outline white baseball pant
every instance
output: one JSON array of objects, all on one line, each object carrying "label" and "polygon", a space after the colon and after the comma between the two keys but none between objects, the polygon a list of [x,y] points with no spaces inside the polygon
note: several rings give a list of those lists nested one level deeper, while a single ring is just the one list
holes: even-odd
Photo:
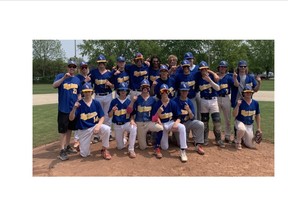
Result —
[{"label": "white baseball pant", "polygon": [[[204,143],[204,123],[202,121],[194,120],[192,121],[188,121],[182,124],[185,126],[186,130],[186,139],[191,130],[195,143],[202,144]],[[174,132],[178,145],[180,143],[179,134],[178,132]]]},{"label": "white baseball pant", "polygon": [[224,113],[223,114],[225,126],[225,138],[230,140],[231,132],[231,102],[228,94],[224,97],[218,97],[218,104],[220,112]]},{"label": "white baseball pant", "polygon": [[113,98],[112,97],[112,93],[109,94],[104,96],[102,96],[95,94],[95,99],[100,103],[105,115],[104,118],[105,118],[104,120],[104,124],[109,126],[111,127],[112,122],[108,115],[108,111],[110,106],[110,102],[111,102]]},{"label": "white baseball pant", "polygon": [[150,121],[152,122],[136,122],[137,126],[137,136],[140,149],[143,150],[147,148],[146,136],[148,131],[157,132],[161,131],[163,130],[163,126],[157,123]]},{"label": "white baseball pant", "polygon": [[124,140],[124,133],[125,131],[129,132],[129,139],[128,137],[129,142],[128,151],[134,151],[134,147],[137,133],[137,127],[133,125],[130,124],[130,122],[128,122],[123,125],[118,125],[114,123],[113,125],[115,133],[115,137],[117,146],[117,149],[121,150],[122,149],[125,147]]},{"label": "white baseball pant", "polygon": [[[174,123],[174,121],[168,121],[170,122],[163,123],[164,130],[163,131],[163,135],[161,141],[161,147],[163,150],[167,150],[169,147],[168,139],[169,133],[171,130],[172,132],[172,127]],[[178,125],[177,132],[179,132],[179,141],[180,147],[181,149],[185,149],[187,148],[186,137],[186,129],[184,125],[180,123]]]},{"label": "white baseball pant", "polygon": [[250,148],[254,148],[255,146],[253,139],[254,135],[253,130],[253,124],[251,125],[246,125],[242,122],[237,120],[235,120],[235,125],[237,132],[237,136],[236,143],[240,143],[241,145],[241,139],[243,139],[245,145]]},{"label": "white baseball pant", "polygon": [[[97,126],[95,125],[96,126],[86,129],[82,130],[78,130],[78,133],[80,145],[80,154],[82,157],[86,157],[90,155],[90,146],[91,140],[94,134],[94,128]],[[110,147],[109,146],[110,127],[104,124],[102,124],[98,133],[102,141],[102,146],[104,146],[106,148]]]}]

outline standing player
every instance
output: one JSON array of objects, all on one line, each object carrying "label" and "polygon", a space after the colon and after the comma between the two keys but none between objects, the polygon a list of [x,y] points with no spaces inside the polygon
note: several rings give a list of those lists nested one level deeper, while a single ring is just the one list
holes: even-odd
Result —
[{"label": "standing player", "polygon": [[114,89],[118,89],[120,84],[124,82],[128,84],[129,84],[129,75],[125,69],[126,61],[126,60],[124,56],[120,56],[118,57],[117,58],[117,65],[115,69],[113,70],[112,71],[113,76],[112,77],[112,82],[114,85]]},{"label": "standing player", "polygon": [[[91,82],[94,87],[95,95],[95,99],[99,101],[101,105],[105,115],[104,124],[109,125],[107,126],[111,127],[111,120],[108,115],[109,106],[112,99],[112,90],[114,89],[114,85],[113,85],[111,80],[113,75],[111,71],[106,69],[106,65],[107,61],[105,56],[101,54],[97,57],[98,68],[91,71]],[[111,134],[109,139],[110,141],[114,140]]]},{"label": "standing player", "polygon": [[119,97],[112,100],[109,109],[108,114],[109,112],[109,117],[112,118],[112,121],[114,125],[115,137],[117,145],[117,148],[120,150],[126,147],[125,146],[124,140],[127,141],[124,137],[124,132],[128,132],[129,134],[129,145],[128,150],[130,159],[131,158],[135,158],[136,156],[134,149],[135,141],[136,139],[137,127],[135,122],[132,118],[130,121],[130,114],[127,113],[127,109],[131,102],[127,97],[129,93],[128,85],[124,82],[120,83],[116,93],[120,96]]},{"label": "standing player", "polygon": [[230,125],[231,119],[231,102],[230,97],[231,89],[234,85],[234,81],[236,78],[235,76],[231,76],[231,75],[227,73],[228,63],[225,61],[221,61],[217,67],[218,71],[219,81],[218,83],[220,87],[220,91],[217,91],[218,99],[218,103],[220,112],[222,111],[224,117],[225,127],[225,137],[224,141],[227,143],[230,143],[231,129],[231,123]]},{"label": "standing player", "polygon": [[69,159],[67,153],[76,153],[78,152],[69,145],[71,136],[72,130],[76,130],[76,121],[69,121],[69,114],[73,107],[76,101],[81,98],[80,91],[81,86],[80,81],[74,74],[77,66],[75,62],[69,59],[66,73],[61,73],[57,75],[52,85],[54,88],[58,88],[58,131],[60,134],[60,145],[61,149],[59,157],[62,161]]},{"label": "standing player", "polygon": [[257,129],[261,134],[262,132],[260,126],[260,119],[261,121],[260,114],[259,104],[256,100],[252,99],[252,96],[254,92],[251,86],[250,85],[246,85],[243,90],[242,92],[243,98],[242,100],[238,100],[236,105],[233,111],[233,116],[236,117],[235,122],[235,126],[237,131],[236,146],[237,149],[242,149],[241,143],[243,139],[243,144],[249,148],[255,148],[255,144],[253,138],[254,137],[253,130],[253,125],[255,118],[256,120]]},{"label": "standing player", "polygon": [[205,61],[201,61],[199,64],[199,68],[201,72],[201,77],[199,77],[198,83],[200,92],[201,102],[201,119],[204,124],[204,145],[208,145],[209,125],[209,115],[210,113],[212,118],[213,124],[213,130],[215,137],[217,145],[221,147],[225,147],[225,145],[221,139],[221,122],[218,103],[217,98],[217,93],[220,89],[219,85],[215,83],[219,81],[219,79],[218,75],[214,72],[210,70],[208,65]]},{"label": "standing player", "polygon": [[152,56],[151,58],[150,65],[148,69],[149,78],[148,78],[150,83],[150,87],[154,81],[159,78],[159,71],[161,62],[160,61],[159,57],[155,56]]},{"label": "standing player", "polygon": [[157,119],[160,120],[163,125],[164,130],[163,131],[163,135],[161,141],[161,148],[166,151],[169,147],[168,138],[168,134],[170,131],[173,132],[179,132],[180,155],[181,160],[182,162],[186,162],[188,160],[185,149],[187,149],[186,136],[186,130],[184,125],[180,123],[181,119],[181,112],[176,103],[172,100],[170,100],[168,95],[169,93],[169,89],[167,85],[166,84],[162,84],[160,88],[161,98],[161,100],[158,100],[152,110],[153,120]]},{"label": "standing player", "polygon": [[72,110],[69,115],[69,120],[71,121],[76,120],[77,122],[78,133],[80,145],[80,154],[82,157],[86,157],[90,155],[90,143],[92,138],[94,134],[99,134],[102,141],[102,147],[101,154],[104,159],[109,160],[111,159],[111,156],[107,149],[109,148],[109,143],[110,127],[103,124],[104,120],[104,113],[100,103],[92,98],[93,91],[92,87],[90,83],[85,83],[82,88],[82,93],[84,94],[84,98],[78,102],[76,101]]}]

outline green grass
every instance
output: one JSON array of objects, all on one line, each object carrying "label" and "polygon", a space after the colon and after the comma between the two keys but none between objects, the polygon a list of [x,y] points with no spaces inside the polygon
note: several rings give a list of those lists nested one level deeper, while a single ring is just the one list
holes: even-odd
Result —
[{"label": "green grass", "polygon": [[45,94],[54,93],[58,93],[58,89],[56,88],[55,90],[52,86],[52,84],[33,84],[33,94]]},{"label": "green grass", "polygon": [[262,80],[261,87],[260,86],[260,91],[274,91],[274,79],[269,79],[271,80]]},{"label": "green grass", "polygon": [[41,145],[46,144],[59,140],[60,137],[58,133],[57,124],[58,104],[53,104],[49,105],[45,105],[33,106],[33,147],[36,147]]}]

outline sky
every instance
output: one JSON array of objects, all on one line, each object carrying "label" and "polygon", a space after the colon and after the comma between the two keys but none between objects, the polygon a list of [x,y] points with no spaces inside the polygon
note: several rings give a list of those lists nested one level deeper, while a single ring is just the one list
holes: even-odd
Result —
[{"label": "sky", "polygon": [[[62,45],[63,50],[64,50],[66,55],[65,55],[68,60],[70,57],[74,57],[75,55],[75,40],[60,40]],[[76,56],[79,57],[83,57],[80,55],[80,51],[77,47],[77,45],[81,44],[84,41],[80,40],[76,40]],[[87,55],[82,58],[86,61],[88,61]]]}]

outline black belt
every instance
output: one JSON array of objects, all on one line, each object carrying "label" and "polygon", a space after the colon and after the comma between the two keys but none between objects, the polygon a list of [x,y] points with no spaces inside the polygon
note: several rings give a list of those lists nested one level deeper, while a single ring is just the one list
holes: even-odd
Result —
[{"label": "black belt", "polygon": [[111,93],[109,92],[105,92],[107,93],[97,93],[95,94],[101,96],[105,96]]},{"label": "black belt", "polygon": [[118,123],[114,123],[117,125],[123,125],[127,122],[116,122]]},{"label": "black belt", "polygon": [[218,97],[226,97],[226,94],[221,94],[223,95],[218,95]]},{"label": "black belt", "polygon": [[216,99],[216,97],[200,97],[207,100]]}]

